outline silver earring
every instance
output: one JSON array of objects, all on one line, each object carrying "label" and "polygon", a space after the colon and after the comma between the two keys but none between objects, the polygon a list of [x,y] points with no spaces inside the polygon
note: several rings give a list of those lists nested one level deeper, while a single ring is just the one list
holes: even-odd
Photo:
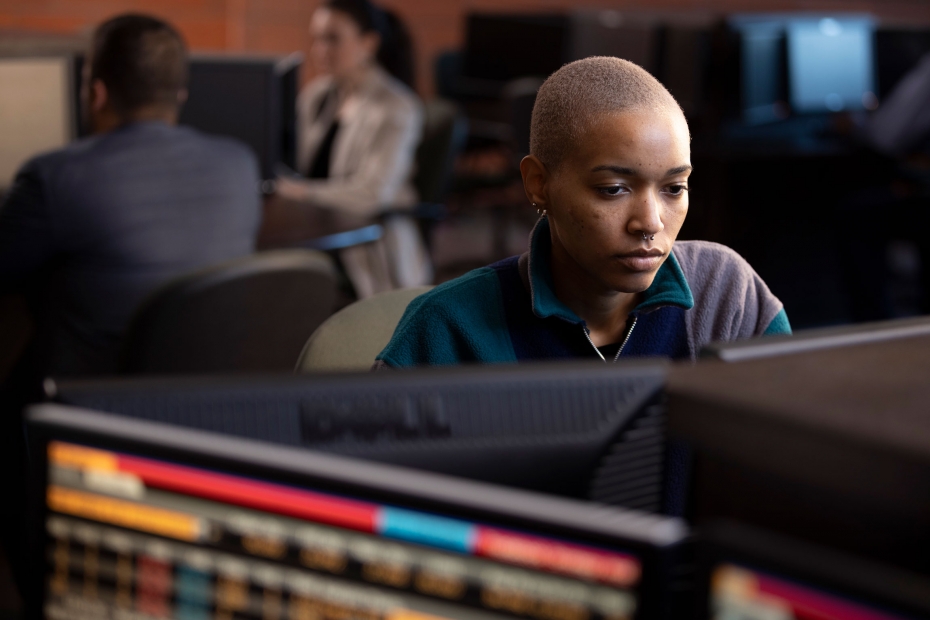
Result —
[{"label": "silver earring", "polygon": [[539,209],[537,205],[538,204],[534,202],[532,205],[537,210],[537,214],[543,216],[547,215],[547,211],[544,209]]},{"label": "silver earring", "polygon": [[645,241],[649,240],[653,240],[655,239],[655,235],[647,235],[647,233],[643,232],[641,232],[643,240]]}]

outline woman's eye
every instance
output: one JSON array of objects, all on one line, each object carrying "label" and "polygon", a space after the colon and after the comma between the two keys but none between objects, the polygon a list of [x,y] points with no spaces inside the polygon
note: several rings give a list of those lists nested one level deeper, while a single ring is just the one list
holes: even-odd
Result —
[{"label": "woman's eye", "polygon": [[612,186],[606,186],[597,188],[600,193],[611,196],[615,196],[620,194],[624,192],[625,187],[620,185],[616,185]]},{"label": "woman's eye", "polygon": [[688,186],[683,184],[676,184],[667,187],[666,192],[674,196],[681,196],[685,192],[689,190]]}]

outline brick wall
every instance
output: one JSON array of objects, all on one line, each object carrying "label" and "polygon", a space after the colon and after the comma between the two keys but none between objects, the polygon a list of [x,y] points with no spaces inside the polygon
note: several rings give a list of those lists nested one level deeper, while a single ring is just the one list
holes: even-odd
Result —
[{"label": "brick wall", "polygon": [[[187,38],[193,49],[274,52],[306,51],[309,44],[307,28],[316,0],[0,0],[0,31],[25,31],[71,34],[89,30],[96,23],[119,12],[140,11],[158,15],[176,24]],[[432,92],[432,60],[438,52],[461,45],[463,37],[464,15],[471,11],[554,11],[581,7],[637,10],[714,13],[745,11],[819,10],[824,11],[861,11],[873,13],[888,23],[911,24],[930,24],[930,3],[926,0],[705,0],[701,2],[694,0],[585,0],[582,4],[576,0],[380,0],[405,18],[413,34],[418,54],[419,88],[426,97]]]}]

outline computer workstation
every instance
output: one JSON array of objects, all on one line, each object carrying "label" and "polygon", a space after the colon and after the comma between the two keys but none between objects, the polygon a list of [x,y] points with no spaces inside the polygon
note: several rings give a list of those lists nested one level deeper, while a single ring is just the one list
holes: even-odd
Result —
[{"label": "computer workstation", "polygon": [[446,618],[666,618],[669,613],[668,572],[688,531],[681,521],[551,498],[230,437],[54,405],[42,405],[30,413],[30,432],[43,474],[36,487],[48,565],[43,571],[45,615],[51,619],[139,612],[147,616],[266,618],[355,617],[405,619]]},{"label": "computer workstation", "polygon": [[[572,498],[586,523],[600,523],[610,511],[594,493],[594,479],[626,485],[642,523],[683,523],[646,513],[656,513],[668,493],[666,416],[671,416],[671,438],[691,444],[695,457],[685,514],[694,528],[663,551],[662,587],[678,618],[725,618],[738,611],[754,618],[795,606],[787,618],[844,617],[853,612],[880,619],[917,618],[927,614],[930,571],[924,562],[927,466],[919,416],[926,394],[920,370],[927,365],[928,338],[900,337],[879,323],[869,344],[814,338],[795,352],[722,363],[704,360],[693,367],[643,363],[615,368],[601,364],[464,368],[259,379],[206,378],[54,382],[47,391],[67,407],[47,406],[42,437],[71,445],[54,453],[52,467],[66,491],[51,500],[78,511],[70,493],[103,494],[106,502],[143,502],[177,492],[201,494],[189,501],[225,502],[226,519],[208,511],[193,515],[219,532],[205,550],[231,561],[231,571],[215,574],[216,558],[191,568],[189,541],[165,540],[163,535],[132,530],[133,552],[96,545],[98,592],[117,597],[116,577],[104,577],[104,558],[115,567],[122,552],[149,569],[150,553],[173,578],[201,569],[202,593],[159,594],[164,609],[216,605],[235,579],[252,580],[247,605],[320,597],[335,565],[357,590],[352,601],[393,601],[394,608],[446,617],[498,617],[485,613],[537,617],[559,607],[553,601],[529,603],[532,581],[521,582],[520,609],[486,606],[487,597],[466,594],[456,605],[478,601],[480,612],[425,604],[417,561],[438,570],[416,553],[450,552],[431,546],[440,535],[429,519],[408,521],[398,540],[390,530],[361,532],[404,547],[407,573],[394,566],[367,571],[347,542],[343,559],[330,547],[305,553],[305,542],[331,539],[296,536],[299,528],[336,528],[343,542],[356,533],[308,512],[279,514],[273,505],[241,504],[243,495],[216,496],[228,477],[249,478],[249,494],[264,498],[265,482],[288,487],[289,499],[307,491],[390,511],[399,508],[472,525],[491,525],[602,550],[593,540],[518,519],[558,514],[550,506],[519,513],[526,488]],[[45,599],[59,611],[85,594],[87,541],[124,541],[126,523],[94,523],[95,531],[82,527],[88,518],[59,510],[47,523],[53,547],[71,550],[70,599]],[[397,465],[485,480],[477,486],[442,478],[439,497],[431,495],[433,475],[395,471]],[[443,592],[481,592],[487,582],[453,588],[447,573]],[[65,472],[101,464],[112,477]],[[407,574],[407,590],[380,580]],[[52,551],[46,580],[59,588]],[[186,488],[164,486],[189,475],[197,482]],[[334,470],[300,469],[305,464],[336,463]],[[490,517],[480,511],[490,506],[507,514]],[[111,414],[82,414],[73,405]],[[307,580],[292,569],[316,571]],[[182,506],[175,503],[153,506],[164,511]],[[321,563],[301,564],[309,553]],[[622,552],[640,557],[628,543]]]}]

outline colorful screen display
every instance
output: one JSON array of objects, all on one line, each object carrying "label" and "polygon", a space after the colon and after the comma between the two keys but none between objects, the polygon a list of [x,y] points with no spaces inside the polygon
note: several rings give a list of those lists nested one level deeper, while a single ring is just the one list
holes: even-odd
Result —
[{"label": "colorful screen display", "polygon": [[895,615],[850,599],[734,564],[721,564],[712,572],[711,589],[712,618],[716,620],[906,620],[904,616]]},{"label": "colorful screen display", "polygon": [[620,620],[635,617],[642,563],[633,555],[438,515],[168,462],[54,441],[49,444],[49,480],[47,490],[48,574],[45,610],[48,619],[112,618],[116,620],[180,619],[345,620],[353,618],[393,620],[531,618],[542,620]]}]

